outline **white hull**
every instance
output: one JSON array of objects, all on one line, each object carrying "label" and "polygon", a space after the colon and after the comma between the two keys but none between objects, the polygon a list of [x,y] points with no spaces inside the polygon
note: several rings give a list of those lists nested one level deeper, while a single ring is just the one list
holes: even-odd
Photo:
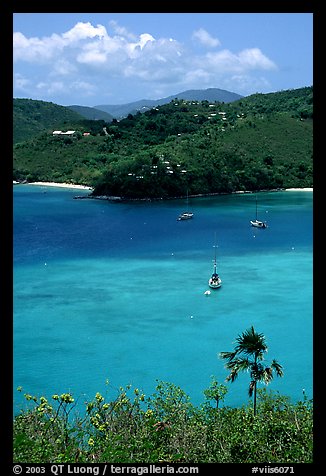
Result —
[{"label": "white hull", "polygon": [[187,220],[193,218],[193,213],[191,212],[186,212],[179,215],[179,216],[177,220],[179,221],[183,220]]},{"label": "white hull", "polygon": [[217,289],[217,288],[221,287],[222,283],[222,280],[220,278],[216,279],[214,279],[210,278],[208,282],[209,287],[213,289]]},{"label": "white hull", "polygon": [[267,227],[266,223],[263,222],[258,220],[251,220],[250,222],[252,226],[259,228],[265,228]]}]

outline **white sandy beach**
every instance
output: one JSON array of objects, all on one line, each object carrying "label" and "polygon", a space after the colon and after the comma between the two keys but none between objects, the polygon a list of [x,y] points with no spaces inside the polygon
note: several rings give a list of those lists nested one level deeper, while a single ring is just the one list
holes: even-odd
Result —
[{"label": "white sandy beach", "polygon": [[65,183],[47,182],[30,182],[32,183],[28,183],[28,185],[36,185],[49,186],[65,188],[77,189],[86,190],[93,190],[93,188],[89,186],[74,184]]},{"label": "white sandy beach", "polygon": [[313,188],[287,188],[289,189],[285,189],[285,191],[306,191],[313,192]]}]

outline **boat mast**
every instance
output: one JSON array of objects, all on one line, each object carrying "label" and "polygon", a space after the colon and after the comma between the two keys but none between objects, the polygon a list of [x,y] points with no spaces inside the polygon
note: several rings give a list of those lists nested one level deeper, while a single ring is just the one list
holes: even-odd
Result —
[{"label": "boat mast", "polygon": [[258,206],[257,203],[257,194],[256,197],[256,222],[258,218],[257,212],[257,208]]},{"label": "boat mast", "polygon": [[217,263],[216,262],[216,247],[217,249],[216,240],[216,231],[215,233],[215,242],[214,246],[213,246],[215,250],[214,251],[214,274],[216,274]]}]

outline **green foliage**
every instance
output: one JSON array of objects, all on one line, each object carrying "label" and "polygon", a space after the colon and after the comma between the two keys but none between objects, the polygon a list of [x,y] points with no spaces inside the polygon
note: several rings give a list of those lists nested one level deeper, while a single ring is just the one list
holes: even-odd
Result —
[{"label": "green foliage", "polygon": [[[112,195],[127,198],[164,198],[184,196],[187,188],[190,194],[229,193],[239,190],[247,191],[297,187],[313,187],[312,140],[313,136],[312,105],[313,88],[312,87],[275,93],[254,95],[226,104],[216,102],[175,100],[144,113],[130,114],[124,120],[110,122],[85,120],[67,124],[65,129],[75,129],[80,136],[70,138],[52,137],[52,130],[14,145],[14,180],[23,180],[31,176],[36,179],[74,182],[94,186],[94,195]],[[90,132],[91,136],[81,136],[84,131]]]},{"label": "green foliage", "polygon": [[204,394],[207,400],[214,400],[216,403],[216,408],[218,408],[219,404],[220,401],[224,401],[225,396],[227,393],[227,387],[223,384],[218,384],[216,377],[212,376],[211,379],[211,383],[209,388],[205,390],[204,389]]},{"label": "green foliage", "polygon": [[56,129],[67,128],[67,124],[71,124],[80,121],[83,117],[75,112],[66,107],[43,101],[27,99],[13,99],[13,138],[15,143],[24,141],[42,132],[51,128]]},{"label": "green foliage", "polygon": [[256,94],[243,98],[236,103],[240,105],[243,112],[249,112],[258,114],[262,114],[274,112],[291,112],[293,116],[300,118],[313,118],[313,87],[305,87],[292,90],[285,90],[274,93],[262,94]]},{"label": "green foliage", "polygon": [[[264,390],[258,390],[258,413],[255,418],[250,407],[235,408],[210,406],[208,401],[200,407],[193,406],[185,392],[174,384],[158,381],[155,393],[147,398],[139,389],[130,386],[122,387],[114,398],[108,399],[98,392],[91,401],[85,403],[86,409],[84,416],[71,415],[76,403],[70,393],[52,396],[51,403],[44,397],[24,396],[33,405],[14,418],[13,462],[43,463],[86,462],[139,463],[172,462],[286,463],[312,463],[313,434],[312,401],[304,397],[302,401],[292,404],[287,397]],[[208,399],[215,398],[217,389],[221,400],[226,392],[225,386],[219,385],[214,377],[206,395]]]}]

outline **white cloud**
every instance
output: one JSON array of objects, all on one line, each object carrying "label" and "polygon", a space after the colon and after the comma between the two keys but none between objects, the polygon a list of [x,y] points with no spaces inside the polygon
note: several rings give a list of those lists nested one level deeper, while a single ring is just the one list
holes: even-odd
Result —
[{"label": "white cloud", "polygon": [[40,81],[40,82],[36,84],[36,88],[41,91],[42,91],[47,94],[53,94],[60,93],[64,91],[66,86],[65,86],[64,82],[60,81],[55,81],[48,83],[49,82]]},{"label": "white cloud", "polygon": [[123,37],[132,41],[135,41],[137,38],[134,34],[129,32],[125,27],[121,27],[116,21],[112,20],[109,23],[109,24],[113,31],[119,35],[119,36]]},{"label": "white cloud", "polygon": [[29,86],[33,85],[32,84],[32,82],[28,79],[19,73],[14,75],[14,88],[23,93],[26,91],[28,91]]},{"label": "white cloud", "polygon": [[183,76],[185,72],[185,63],[182,57],[183,48],[177,41],[170,39],[164,39],[154,40],[148,41],[140,49],[140,45],[133,50],[132,60],[125,64],[124,74],[128,77],[137,77],[147,81],[161,81],[169,83],[180,80]]},{"label": "white cloud", "polygon": [[71,88],[72,90],[76,90],[80,92],[89,96],[94,95],[97,90],[97,88],[92,84],[86,81],[78,80],[71,83]]},{"label": "white cloud", "polygon": [[59,94],[68,98],[72,94],[76,93],[85,96],[90,96],[94,94],[97,90],[95,86],[85,81],[78,80],[67,83],[63,81],[41,81],[37,83],[34,87],[45,97],[50,97],[55,94]]},{"label": "white cloud", "polygon": [[212,77],[212,75],[208,72],[201,68],[197,68],[187,72],[184,78],[184,82],[187,84],[196,84],[201,83],[205,84],[211,81]]},{"label": "white cloud", "polygon": [[213,48],[218,46],[221,44],[220,43],[219,39],[212,37],[205,29],[201,28],[193,32],[193,39],[197,40],[203,45],[207,47]]},{"label": "white cloud", "polygon": [[[33,90],[32,86],[46,94],[56,91],[65,94],[69,91],[87,95],[93,94],[113,81],[121,81],[125,78],[129,83],[133,80],[135,86],[140,79],[139,87],[147,91],[163,90],[173,83],[176,89],[188,88],[213,87],[230,78],[245,78],[248,72],[271,71],[276,70],[276,65],[258,48],[248,48],[236,53],[226,49],[199,54],[195,53],[173,38],[156,38],[147,31],[136,36],[112,20],[109,24],[113,35],[109,34],[103,25],[94,26],[89,22],[85,23],[79,22],[67,32],[42,38],[34,37],[28,38],[20,32],[14,32],[14,54],[16,73],[22,73],[18,67],[23,62],[33,65],[29,72],[15,78],[15,87],[21,90],[29,88]],[[193,33],[193,38],[207,47],[215,47],[220,45],[219,39],[213,37],[201,27]],[[240,79],[234,79],[234,84],[240,84]]]},{"label": "white cloud", "polygon": [[72,29],[65,33],[63,33],[62,38],[68,42],[69,44],[80,41],[85,39],[98,37],[101,38],[107,37],[107,32],[105,27],[101,25],[97,25],[96,27],[93,27],[90,22],[84,23],[78,22]]},{"label": "white cloud", "polygon": [[277,69],[276,65],[269,59],[257,48],[246,49],[236,54],[226,49],[219,52],[211,53],[207,53],[203,59],[203,57],[199,60],[202,65],[206,60],[207,66],[210,70],[222,73],[228,73],[232,72],[237,73],[241,73],[250,70],[273,70]]},{"label": "white cloud", "polygon": [[[113,61],[120,67],[122,75],[126,71],[133,71],[137,77],[137,67],[141,76],[144,68],[157,74],[154,68],[159,68],[162,63],[172,65],[178,63],[185,73],[190,72],[192,67],[197,65],[200,69],[210,71],[217,70],[221,72],[239,72],[250,69],[259,69],[266,70],[275,69],[275,64],[261,52],[260,48],[245,49],[236,54],[226,49],[216,52],[211,52],[201,56],[195,56],[188,52],[188,59],[183,57],[184,48],[177,40],[164,38],[156,39],[149,33],[141,33],[137,39],[130,40],[131,35],[113,22],[116,31],[124,34],[124,36],[109,36],[104,26],[100,25],[94,27],[89,23],[79,23],[67,32],[60,35],[54,34],[49,37],[41,38],[34,37],[29,39],[19,32],[14,32],[14,53],[15,61],[22,61],[34,63],[51,63],[58,74],[67,74],[69,70],[73,71],[80,63],[91,66],[100,65],[110,71]],[[193,34],[202,43],[209,46],[216,46],[220,43],[216,38],[212,38],[202,27]],[[59,66],[55,66],[55,61],[59,62]]]},{"label": "white cloud", "polygon": [[66,76],[75,73],[77,70],[76,66],[71,62],[64,58],[60,58],[62,59],[59,59],[54,62],[52,72],[50,73],[52,76],[59,75]]},{"label": "white cloud", "polygon": [[77,55],[76,60],[80,63],[82,63],[90,65],[96,65],[100,64],[101,65],[106,63],[107,57],[106,53],[99,48],[98,49],[97,45],[91,46],[93,45],[88,45],[88,46],[84,51]]},{"label": "white cloud", "polygon": [[147,33],[143,34],[141,34],[139,38],[139,43],[138,43],[141,49],[143,49],[148,42],[155,42],[155,40],[153,36]]},{"label": "white cloud", "polygon": [[148,42],[155,42],[155,40],[153,36],[147,33],[146,33],[139,35],[138,41],[123,44],[123,48],[125,48],[129,58],[133,59],[139,57],[142,51]]},{"label": "white cloud", "polygon": [[35,63],[41,63],[52,62],[54,58],[58,58],[62,60],[62,54],[67,54],[75,48],[83,48],[86,40],[91,40],[95,38],[102,39],[108,37],[105,27],[101,25],[94,27],[89,23],[83,23],[79,22],[71,29],[61,35],[55,34],[48,37],[40,38],[35,37],[27,38],[20,32],[14,32],[13,37],[13,42],[14,60]]},{"label": "white cloud", "polygon": [[233,86],[233,88],[241,94],[242,93],[246,94],[248,90],[249,91],[255,92],[259,91],[263,89],[270,89],[271,85],[265,77],[261,76],[256,77],[246,74],[241,75],[234,75],[229,78],[225,81],[224,86],[227,89],[231,83]]},{"label": "white cloud", "polygon": [[258,69],[269,70],[276,69],[276,65],[268,58],[263,54],[259,48],[253,48],[251,49],[246,49],[240,52],[238,56],[239,62],[247,69]]},{"label": "white cloud", "polygon": [[64,46],[64,40],[58,35],[54,34],[49,37],[39,39],[41,38],[33,37],[28,39],[21,32],[15,32],[13,35],[13,45],[14,61],[22,61],[34,63],[45,63],[51,61],[54,56],[61,52]]}]

